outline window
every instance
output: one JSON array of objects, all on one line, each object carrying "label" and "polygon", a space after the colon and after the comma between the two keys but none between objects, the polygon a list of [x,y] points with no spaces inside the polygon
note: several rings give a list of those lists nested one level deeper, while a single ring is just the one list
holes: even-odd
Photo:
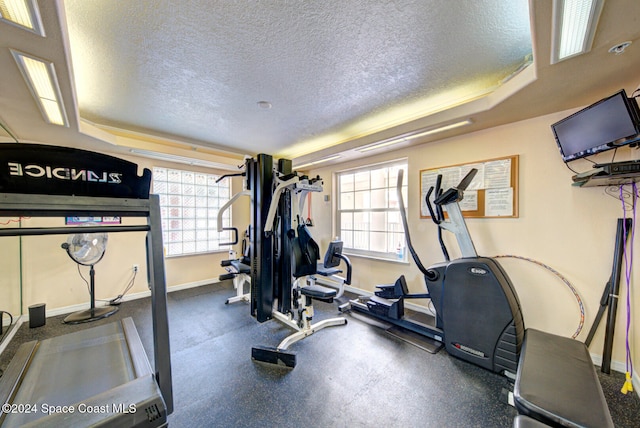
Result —
[{"label": "window", "polygon": [[[153,192],[159,195],[162,222],[163,240],[167,256],[174,256],[228,250],[227,246],[221,248],[220,243],[229,242],[231,238],[230,233],[226,231],[220,234],[217,230],[217,217],[219,208],[230,199],[230,180],[224,180],[219,183],[214,183],[219,176],[196,172],[154,167],[153,172]],[[224,212],[223,221],[224,228],[230,226],[230,209]]]},{"label": "window", "polygon": [[400,215],[396,189],[398,170],[406,171],[402,189],[403,198],[406,206],[407,182],[407,160],[401,160],[337,173],[337,190],[338,194],[336,200],[338,204],[336,224],[340,237],[349,253],[373,257],[397,260],[405,260],[405,237]]}]

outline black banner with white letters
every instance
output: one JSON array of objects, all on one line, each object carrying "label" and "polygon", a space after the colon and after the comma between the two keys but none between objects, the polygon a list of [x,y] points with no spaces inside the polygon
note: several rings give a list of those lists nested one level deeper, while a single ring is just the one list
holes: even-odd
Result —
[{"label": "black banner with white letters", "polygon": [[0,143],[0,193],[11,193],[106,197],[148,199],[151,181],[151,171],[147,169],[142,170],[142,176],[138,176],[138,164],[104,154],[73,148],[23,143]]}]

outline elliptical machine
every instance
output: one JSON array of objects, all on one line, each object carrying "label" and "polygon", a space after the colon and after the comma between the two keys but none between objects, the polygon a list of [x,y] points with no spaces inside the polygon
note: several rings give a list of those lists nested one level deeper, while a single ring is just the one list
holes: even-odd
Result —
[{"label": "elliptical machine", "polygon": [[[447,261],[425,268],[412,245],[401,191],[404,171],[399,171],[397,186],[399,206],[408,249],[419,270],[423,273],[428,294],[409,294],[403,275],[392,285],[380,285],[372,298],[352,300],[350,307],[401,327],[443,343],[449,354],[497,373],[516,373],[524,332],[524,325],[520,306],[515,290],[505,271],[494,259],[478,256],[472,241],[459,205],[464,192],[477,172],[474,168],[457,186],[442,192],[439,178],[435,188],[429,190],[426,203],[433,219],[440,228],[454,233],[461,251],[462,258],[449,261],[443,241],[439,236]],[[404,299],[419,299],[430,298],[436,311],[436,315],[433,326],[413,321],[404,316]],[[435,189],[435,210],[428,199]],[[443,208],[450,219],[445,222]]]}]

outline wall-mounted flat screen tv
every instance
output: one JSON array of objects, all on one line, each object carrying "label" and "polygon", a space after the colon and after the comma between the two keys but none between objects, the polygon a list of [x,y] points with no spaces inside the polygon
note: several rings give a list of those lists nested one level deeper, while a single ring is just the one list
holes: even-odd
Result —
[{"label": "wall-mounted flat screen tv", "polygon": [[550,126],[551,127],[564,162],[570,161],[588,156],[621,146],[636,141],[640,136],[640,110],[635,99],[628,98],[625,91],[621,90],[615,94],[601,100]]}]

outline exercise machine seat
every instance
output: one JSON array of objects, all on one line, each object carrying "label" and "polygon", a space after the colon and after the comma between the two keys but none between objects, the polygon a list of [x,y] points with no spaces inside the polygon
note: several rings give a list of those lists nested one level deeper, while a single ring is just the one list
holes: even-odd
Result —
[{"label": "exercise machine seat", "polygon": [[605,398],[587,347],[579,341],[533,329],[527,329],[521,355],[514,388],[514,402],[518,412],[552,426],[571,427],[614,427]]},{"label": "exercise machine seat", "polygon": [[250,266],[241,262],[240,260],[231,260],[231,265],[236,269],[238,273],[246,274],[250,274],[251,270]]},{"label": "exercise machine seat", "polygon": [[314,285],[306,286],[299,289],[302,295],[315,299],[327,302],[331,302],[333,298],[337,296],[337,290],[319,285],[315,283]]},{"label": "exercise machine seat", "polygon": [[327,277],[329,277],[333,275],[337,275],[341,273],[343,271],[337,268],[325,268],[323,264],[322,263],[318,263],[317,268],[317,274]]}]

